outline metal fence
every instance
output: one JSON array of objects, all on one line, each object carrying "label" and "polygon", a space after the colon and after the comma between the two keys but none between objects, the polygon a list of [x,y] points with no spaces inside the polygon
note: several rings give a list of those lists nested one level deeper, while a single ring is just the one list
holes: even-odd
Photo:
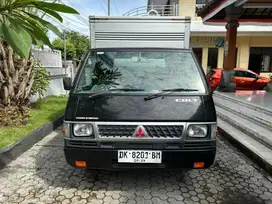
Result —
[{"label": "metal fence", "polygon": [[202,3],[199,3],[195,5],[193,4],[186,4],[178,5],[180,4],[164,5],[152,5],[139,7],[131,10],[124,14],[122,15],[125,16],[150,16],[154,15],[165,16],[180,16],[179,11],[181,6],[184,7],[196,7],[196,12],[195,16],[197,16],[197,11],[201,9],[206,5]]},{"label": "metal fence", "polygon": [[152,15],[169,16],[177,16],[179,13],[179,9],[178,11],[179,6],[178,4],[174,4],[172,5],[152,5],[139,7],[129,11],[129,12],[126,13],[122,15],[125,16],[145,16]]}]

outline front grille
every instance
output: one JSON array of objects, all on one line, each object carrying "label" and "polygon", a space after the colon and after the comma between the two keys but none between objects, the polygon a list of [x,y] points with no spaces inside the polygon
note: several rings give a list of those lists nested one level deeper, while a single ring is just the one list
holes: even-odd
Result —
[{"label": "front grille", "polygon": [[95,142],[87,141],[71,140],[65,140],[66,146],[77,147],[97,147],[97,143]]},{"label": "front grille", "polygon": [[183,130],[183,126],[173,126],[163,125],[165,126],[159,125],[145,125],[144,127],[146,130],[149,136],[149,137],[154,138],[181,138]]},{"label": "front grille", "polygon": [[[143,126],[147,133],[149,138],[162,139],[176,138],[176,139],[182,137],[183,127],[182,125],[145,125]],[[99,136],[103,138],[132,138],[134,133],[136,130],[138,126],[136,125],[98,125],[98,128]]]},{"label": "front grille", "polygon": [[137,125],[98,125],[98,131],[100,136],[103,137],[109,138],[110,137],[123,137],[125,138],[132,137],[132,136],[135,131],[137,127]]}]

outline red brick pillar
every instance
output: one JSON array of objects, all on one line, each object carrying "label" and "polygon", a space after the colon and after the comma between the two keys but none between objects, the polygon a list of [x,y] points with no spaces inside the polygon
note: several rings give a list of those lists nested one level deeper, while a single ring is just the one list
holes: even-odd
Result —
[{"label": "red brick pillar", "polygon": [[235,92],[236,90],[236,84],[233,82],[233,78],[235,74],[235,71],[233,70],[236,66],[236,60],[235,62],[236,54],[236,47],[237,29],[239,26],[238,19],[242,13],[242,8],[240,7],[236,7],[232,5],[233,6],[230,6],[225,9],[226,13],[227,24],[226,27],[227,31],[226,36],[226,40],[224,50],[224,61],[223,70],[221,74],[221,78],[220,83],[217,90],[219,91],[226,92]]},{"label": "red brick pillar", "polygon": [[235,62],[236,54],[236,45],[237,33],[237,29],[239,26],[239,24],[237,20],[235,19],[236,20],[230,19],[232,20],[228,20],[228,22],[226,26],[227,31],[226,36],[226,41],[224,51],[224,66],[223,66],[225,70],[231,70],[235,68],[236,66],[236,60]]}]

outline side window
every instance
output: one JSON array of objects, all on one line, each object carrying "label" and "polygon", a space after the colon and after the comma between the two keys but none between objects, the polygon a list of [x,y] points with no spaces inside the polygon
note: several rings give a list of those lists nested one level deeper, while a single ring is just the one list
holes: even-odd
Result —
[{"label": "side window", "polygon": [[235,77],[247,77],[245,75],[245,71],[235,71]]},{"label": "side window", "polygon": [[89,57],[84,65],[82,65],[83,70],[81,75],[80,78],[78,86],[78,89],[83,89],[81,88],[87,86],[91,84],[91,75],[93,66],[92,65],[92,59],[93,58]]},{"label": "side window", "polygon": [[256,75],[250,72],[246,72],[245,71],[246,75],[245,77],[250,78],[254,78],[255,80],[256,76]]}]

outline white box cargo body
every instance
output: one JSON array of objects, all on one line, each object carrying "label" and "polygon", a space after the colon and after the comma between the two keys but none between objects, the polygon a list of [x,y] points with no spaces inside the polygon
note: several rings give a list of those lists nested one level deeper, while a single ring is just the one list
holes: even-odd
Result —
[{"label": "white box cargo body", "polygon": [[92,16],[89,18],[90,22],[90,28],[91,48],[129,48],[127,47],[136,48],[189,48],[190,36],[190,17],[170,16],[155,16],[131,17],[127,16],[115,17],[96,17]]}]

